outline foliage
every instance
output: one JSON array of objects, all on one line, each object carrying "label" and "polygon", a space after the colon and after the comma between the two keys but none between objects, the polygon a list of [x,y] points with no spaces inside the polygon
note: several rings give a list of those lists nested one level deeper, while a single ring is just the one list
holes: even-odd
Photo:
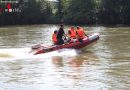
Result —
[{"label": "foliage", "polygon": [[66,22],[78,24],[77,23],[85,24],[86,23],[94,23],[94,19],[95,15],[94,16],[95,12],[94,14],[95,9],[95,5],[96,7],[94,0],[81,0],[75,1],[77,0],[71,0],[69,4],[68,8],[66,8],[65,14],[64,18]]},{"label": "foliage", "polygon": [[111,24],[129,24],[130,22],[130,12],[129,14],[130,10],[130,0],[102,0],[101,2],[101,6],[99,14],[100,22],[100,23]]},{"label": "foliage", "polygon": [[[58,23],[77,24],[130,24],[130,0],[59,0],[55,1],[41,0],[25,0],[27,1],[20,0],[18,4],[12,4],[13,9],[14,8],[18,8],[22,11],[20,12],[10,12],[12,13],[6,12],[1,12],[0,15],[0,25],[13,24],[29,24],[48,23]],[[0,4],[0,7],[6,9],[5,4]]]},{"label": "foliage", "polygon": [[[33,24],[42,23],[46,23],[50,22],[47,20],[51,20],[52,13],[51,8],[49,4],[50,3],[44,0],[31,0],[25,1],[21,0],[18,4],[11,4],[13,9],[16,8],[20,9],[20,12],[15,11],[13,12],[2,12],[0,15],[0,22],[1,26],[3,23],[3,25],[8,24]],[[6,4],[5,5],[1,4],[5,7],[4,9],[6,9]]]}]

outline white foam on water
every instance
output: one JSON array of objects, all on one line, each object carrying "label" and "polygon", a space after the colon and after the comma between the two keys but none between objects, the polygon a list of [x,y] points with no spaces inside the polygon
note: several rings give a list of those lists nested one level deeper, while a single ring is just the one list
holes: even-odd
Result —
[{"label": "white foam on water", "polygon": [[28,59],[43,58],[49,58],[53,56],[76,56],[80,51],[73,49],[63,49],[51,52],[37,55],[33,55],[28,52],[30,52],[30,48],[12,48],[10,49],[0,49],[0,61],[13,60],[24,59]]},{"label": "white foam on water", "polygon": [[12,48],[10,49],[0,49],[0,60],[7,60],[18,59],[28,57],[30,56],[28,54],[29,48]]},{"label": "white foam on water", "polygon": [[74,56],[79,55],[77,54],[81,52],[79,50],[71,49],[62,49],[60,50],[59,50],[47,53],[35,55],[34,55],[30,58],[44,58],[45,59],[46,58],[50,58],[54,56]]}]

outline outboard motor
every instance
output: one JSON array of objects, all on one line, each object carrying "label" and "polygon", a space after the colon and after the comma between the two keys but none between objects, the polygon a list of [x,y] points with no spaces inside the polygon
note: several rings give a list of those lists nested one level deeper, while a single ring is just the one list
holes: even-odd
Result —
[{"label": "outboard motor", "polygon": [[90,34],[89,39],[90,41],[98,38],[99,40],[99,33],[95,33],[91,35]]}]

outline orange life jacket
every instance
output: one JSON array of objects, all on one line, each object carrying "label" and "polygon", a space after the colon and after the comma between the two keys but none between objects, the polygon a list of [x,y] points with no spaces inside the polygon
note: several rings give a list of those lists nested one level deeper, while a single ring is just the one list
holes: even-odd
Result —
[{"label": "orange life jacket", "polygon": [[79,28],[77,31],[77,34],[78,38],[82,39],[85,38],[85,34],[83,28]]},{"label": "orange life jacket", "polygon": [[53,34],[52,36],[52,40],[55,44],[57,41],[57,34]]},{"label": "orange life jacket", "polygon": [[69,37],[72,38],[76,38],[76,31],[71,29],[69,30],[70,32]]}]

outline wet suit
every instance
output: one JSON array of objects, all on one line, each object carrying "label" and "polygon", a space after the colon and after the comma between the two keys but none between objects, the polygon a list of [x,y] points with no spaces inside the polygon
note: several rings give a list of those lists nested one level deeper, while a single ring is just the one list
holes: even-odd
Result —
[{"label": "wet suit", "polygon": [[64,31],[62,27],[61,26],[58,32],[57,37],[58,45],[64,44],[64,40],[62,38],[64,35]]}]

